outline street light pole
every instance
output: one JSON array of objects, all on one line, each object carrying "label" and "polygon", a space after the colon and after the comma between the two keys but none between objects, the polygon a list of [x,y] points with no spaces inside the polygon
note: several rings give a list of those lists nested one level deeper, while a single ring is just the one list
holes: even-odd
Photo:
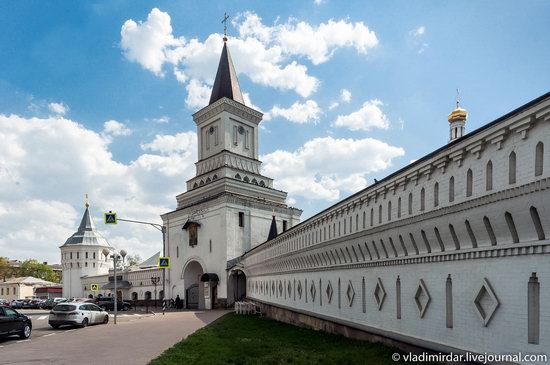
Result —
[{"label": "street light pole", "polygon": [[[113,260],[114,270],[114,322],[115,326],[117,323],[118,301],[117,294],[117,265],[119,257],[122,257],[123,261],[126,255],[127,254],[125,250],[121,250],[120,255],[115,251],[112,252],[114,253],[110,256]],[[110,252],[107,248],[103,248],[103,252],[107,259],[108,258],[110,253]]]},{"label": "street light pole", "polygon": [[[163,293],[162,298],[163,302],[163,315],[165,315],[165,310],[166,306],[165,299],[166,295],[165,288],[165,281],[166,283],[165,276],[165,268],[162,268],[163,278],[163,283],[162,281],[163,287]],[[163,257],[166,257],[165,251],[166,249],[166,226],[163,225],[162,227],[163,243]]]},{"label": "street light pole", "polygon": [[157,306],[157,288],[156,288],[159,281],[160,281],[160,277],[152,277],[151,280],[154,286],[154,294],[155,294],[154,298],[155,304],[155,309]]}]

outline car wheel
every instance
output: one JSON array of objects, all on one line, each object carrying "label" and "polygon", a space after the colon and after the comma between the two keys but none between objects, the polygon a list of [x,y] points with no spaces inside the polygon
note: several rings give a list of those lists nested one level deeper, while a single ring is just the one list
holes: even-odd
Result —
[{"label": "car wheel", "polygon": [[20,336],[21,339],[28,339],[31,335],[32,330],[31,326],[27,323],[25,323],[22,331],[19,336]]},{"label": "car wheel", "polygon": [[88,324],[88,319],[87,317],[83,319],[81,323],[81,327],[83,328],[87,326]]},{"label": "car wheel", "polygon": [[104,317],[103,324],[108,324],[109,320],[109,316],[107,315]]},{"label": "car wheel", "polygon": [[61,325],[55,324],[50,324],[51,327],[55,329],[58,329],[60,326]]},{"label": "car wheel", "polygon": [[130,308],[126,305],[124,305],[122,309],[124,311],[128,311],[129,309]]}]

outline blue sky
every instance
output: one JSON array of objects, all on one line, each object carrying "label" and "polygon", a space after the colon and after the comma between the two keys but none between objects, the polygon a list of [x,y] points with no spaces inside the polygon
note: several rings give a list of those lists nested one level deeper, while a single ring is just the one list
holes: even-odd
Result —
[{"label": "blue sky", "polygon": [[146,228],[124,226],[104,228],[99,220],[102,210],[115,209],[127,217],[160,221],[159,215],[175,207],[175,195],[185,190],[185,181],[194,174],[196,144],[191,114],[202,107],[213,79],[221,47],[222,18],[225,11],[230,15],[229,45],[242,88],[252,105],[267,114],[260,133],[260,150],[266,175],[275,178],[275,187],[289,192],[289,203],[304,210],[304,219],[446,143],[448,134],[447,114],[453,109],[458,87],[463,107],[470,113],[466,131],[473,130],[548,91],[550,78],[549,1],[484,1],[480,2],[402,1],[365,2],[324,0],[295,2],[221,1],[54,1],[0,2],[0,255],[21,259],[32,257],[51,262],[59,262],[58,248],[75,229],[82,214],[83,195],[88,192],[98,226],[113,245],[145,257],[160,249],[160,237]]}]

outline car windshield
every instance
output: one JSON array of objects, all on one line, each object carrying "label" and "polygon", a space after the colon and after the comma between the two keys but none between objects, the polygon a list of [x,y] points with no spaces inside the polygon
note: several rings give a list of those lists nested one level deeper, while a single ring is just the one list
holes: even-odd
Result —
[{"label": "car windshield", "polygon": [[76,309],[76,306],[74,305],[57,305],[52,309],[55,311],[65,312],[72,311]]}]

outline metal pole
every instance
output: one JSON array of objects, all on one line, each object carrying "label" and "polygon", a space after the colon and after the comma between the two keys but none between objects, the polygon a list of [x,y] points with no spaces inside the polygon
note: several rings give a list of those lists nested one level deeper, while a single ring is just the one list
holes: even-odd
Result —
[{"label": "metal pole", "polygon": [[114,268],[114,289],[115,293],[114,302],[114,324],[116,324],[117,318],[117,256],[119,256],[115,253],[113,254]]},{"label": "metal pole", "polygon": [[[163,277],[163,298],[162,296],[163,304],[163,315],[165,315],[165,306],[166,308],[165,302],[166,298],[165,285],[165,268],[162,269]],[[163,225],[162,227],[163,243],[163,257],[166,257],[165,251],[166,231],[166,226]]]}]

